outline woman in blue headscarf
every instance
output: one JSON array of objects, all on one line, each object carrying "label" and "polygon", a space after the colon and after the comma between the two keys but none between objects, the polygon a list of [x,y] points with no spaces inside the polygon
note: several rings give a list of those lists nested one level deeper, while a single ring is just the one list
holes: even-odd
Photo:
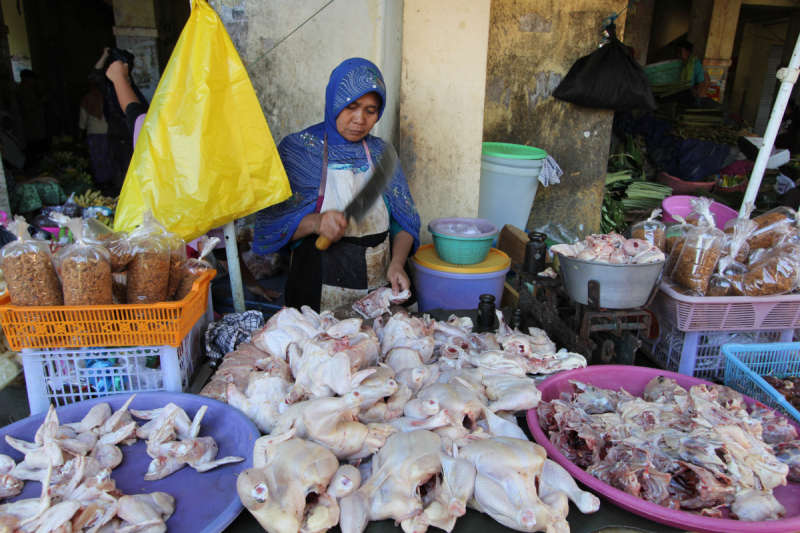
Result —
[{"label": "woman in blue headscarf", "polygon": [[[272,253],[289,246],[293,253],[285,291],[286,306],[298,307],[307,305],[318,311],[351,304],[376,289],[390,284],[395,293],[410,288],[410,281],[404,267],[409,253],[419,246],[420,219],[399,163],[382,200],[377,202],[360,223],[344,219],[343,210],[374,172],[374,163],[381,158],[385,145],[382,140],[369,134],[383,113],[386,102],[386,89],[380,69],[367,59],[353,58],[345,61],[332,72],[326,91],[324,122],[288,136],[279,144],[279,153],[287,173],[293,194],[287,201],[258,212],[253,251],[260,254]],[[334,242],[326,251],[316,250],[315,241],[320,234]]]}]

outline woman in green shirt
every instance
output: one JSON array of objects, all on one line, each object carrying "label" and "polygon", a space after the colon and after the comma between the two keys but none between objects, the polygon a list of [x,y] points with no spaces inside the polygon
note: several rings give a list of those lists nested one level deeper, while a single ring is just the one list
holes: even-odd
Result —
[{"label": "woman in green shirt", "polygon": [[701,86],[705,82],[705,77],[701,61],[696,57],[692,55],[693,46],[690,42],[683,40],[676,44],[676,57],[681,60],[684,64],[681,74],[681,81],[691,82],[692,87],[695,91],[699,91]]}]

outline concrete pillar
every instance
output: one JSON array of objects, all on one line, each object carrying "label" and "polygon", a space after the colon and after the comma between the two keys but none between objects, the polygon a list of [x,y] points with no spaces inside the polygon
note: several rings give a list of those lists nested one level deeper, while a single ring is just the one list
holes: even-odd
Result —
[{"label": "concrete pillar", "polygon": [[[577,59],[595,50],[601,41],[602,19],[625,8],[628,0],[564,0],[560,2],[546,3],[539,0],[493,0],[489,42],[484,128],[484,141],[506,142],[540,147],[554,157],[564,171],[560,184],[546,188],[539,186],[526,229],[532,229],[550,222],[560,223],[584,236],[599,231],[613,116],[614,112],[580,107],[556,99],[550,96]],[[617,28],[625,27],[624,13],[617,22]]]},{"label": "concrete pillar", "polygon": [[687,39],[690,42],[694,45],[694,54],[701,59],[705,57],[706,45],[708,37],[715,0],[693,0],[692,3]]},{"label": "concrete pillar", "polygon": [[151,101],[157,87],[166,59],[161,58],[160,48],[164,45],[159,38],[157,4],[158,0],[114,0],[115,25],[113,29],[116,40],[117,47],[130,51],[135,55],[135,67],[132,76],[134,81],[147,99]]},{"label": "concrete pillar", "polygon": [[624,38],[624,44],[631,46],[634,50],[635,58],[639,64],[645,65],[646,63],[651,31],[655,0],[641,0],[634,3],[628,7],[625,24]]},{"label": "concrete pillar", "polygon": [[400,157],[422,220],[423,242],[431,242],[426,226],[432,219],[451,216],[477,217],[478,208],[482,138],[484,125],[483,112],[486,85],[487,39],[489,32],[490,0],[405,0],[402,45],[402,71],[400,117]]},{"label": "concrete pillar", "polygon": [[[713,0],[705,37],[697,35],[700,40],[700,46],[695,42],[695,54],[703,60],[703,65],[710,78],[711,84],[708,96],[720,101],[724,95],[727,77],[727,71],[730,66],[742,0]],[[705,18],[708,13],[708,0],[695,0],[690,25],[690,36],[701,27],[705,27]],[[698,10],[695,10],[695,3],[698,3]],[[698,15],[697,21],[694,14]]]}]

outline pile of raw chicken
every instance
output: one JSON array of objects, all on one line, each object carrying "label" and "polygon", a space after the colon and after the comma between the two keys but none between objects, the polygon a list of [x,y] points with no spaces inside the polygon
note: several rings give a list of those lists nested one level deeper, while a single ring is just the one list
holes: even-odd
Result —
[{"label": "pile of raw chicken", "polygon": [[646,240],[642,239],[627,239],[623,236],[612,232],[604,235],[599,234],[587,237],[584,241],[573,244],[559,244],[551,247],[552,252],[571,258],[602,263],[621,264],[644,264],[665,261],[666,257],[663,251]]},{"label": "pile of raw chicken", "polygon": [[497,333],[473,334],[471,320],[455,317],[443,322],[396,313],[387,320],[381,315],[370,328],[359,319],[336,320],[332,314],[285,308],[253,335],[252,342],[227,355],[217,373],[201,394],[226,401],[249,416],[266,436],[256,441],[252,468],[239,475],[237,487],[242,502],[269,533],[322,533],[338,523],[344,533],[362,533],[369,522],[393,518],[408,533],[423,533],[430,525],[449,531],[468,506],[488,514],[507,527],[528,532],[567,533],[568,498],[586,513],[599,508],[599,499],[580,490],[564,468],[547,459],[543,448],[528,441],[512,413],[536,407],[541,396],[528,374],[545,374],[587,365],[583,356],[558,351],[544,332],[531,327],[527,335],[507,327],[502,318]]},{"label": "pile of raw chicken", "polygon": [[[96,404],[80,422],[60,425],[55,409],[51,406],[43,424],[35,434],[34,442],[27,442],[6,434],[6,442],[25,457],[18,464],[8,455],[0,455],[0,499],[20,495],[26,481],[36,481],[42,483],[41,496],[0,505],[0,532],[51,533],[68,533],[82,531],[89,533],[163,533],[167,531],[166,522],[174,512],[175,500],[171,495],[161,492],[146,494],[125,495],[117,489],[110,472],[123,462],[123,453],[118,446],[134,444],[139,439],[147,440],[147,452],[153,459],[144,480],[161,479],[187,465],[202,473],[219,465],[245,460],[239,456],[216,460],[217,446],[212,437],[198,437],[206,406],[200,409],[192,421],[180,407],[170,403],[161,409],[145,411],[128,410],[133,394],[122,407],[112,414],[110,404],[104,403]],[[133,416],[150,421],[139,427]]]},{"label": "pile of raw chicken", "polygon": [[713,517],[729,517],[749,521],[777,520],[787,512],[772,494],[772,490],[791,481],[800,481],[800,442],[795,428],[782,417],[760,404],[748,407],[739,393],[727,387],[699,385],[686,390],[669,378],[657,377],[647,385],[642,398],[635,397],[622,389],[618,392],[596,388],[589,384],[572,381],[573,394],[563,393],[561,398],[540,405],[538,409],[540,426],[549,432],[550,441],[569,459],[595,477],[624,492],[666,507],[694,512]]}]

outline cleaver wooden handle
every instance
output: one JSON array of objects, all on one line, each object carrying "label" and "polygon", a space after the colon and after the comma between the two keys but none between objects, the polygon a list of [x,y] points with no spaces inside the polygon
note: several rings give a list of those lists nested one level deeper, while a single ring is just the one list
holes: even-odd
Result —
[{"label": "cleaver wooden handle", "polygon": [[322,236],[319,236],[316,242],[316,248],[323,251],[328,249],[332,243],[331,240],[326,237],[321,235]]}]

